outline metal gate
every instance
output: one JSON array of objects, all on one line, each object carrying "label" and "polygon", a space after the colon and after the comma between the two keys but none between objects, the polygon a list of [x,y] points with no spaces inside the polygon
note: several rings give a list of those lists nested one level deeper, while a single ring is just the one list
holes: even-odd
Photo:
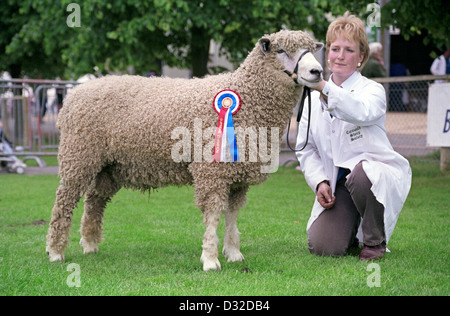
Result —
[{"label": "metal gate", "polygon": [[21,155],[25,154],[41,156],[46,155],[56,155],[59,143],[59,132],[56,126],[57,115],[62,107],[63,101],[68,91],[78,84],[78,82],[66,81],[38,80],[17,79],[5,80],[0,78],[0,121],[3,133],[3,137],[7,139],[12,146],[14,154]]}]

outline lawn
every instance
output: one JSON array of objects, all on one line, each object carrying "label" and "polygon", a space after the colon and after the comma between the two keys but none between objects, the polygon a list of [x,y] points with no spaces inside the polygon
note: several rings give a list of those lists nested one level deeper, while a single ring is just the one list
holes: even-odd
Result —
[{"label": "lawn", "polygon": [[[191,187],[168,187],[145,194],[129,190],[121,190],[107,207],[104,220],[104,240],[97,254],[83,255],[79,242],[80,236],[79,229],[83,206],[82,200],[74,213],[70,241],[63,263],[50,263],[45,252],[45,240],[52,207],[58,182],[57,176],[0,175],[0,295],[222,295],[277,295],[449,295],[449,246],[450,176],[441,174],[437,163],[413,162],[413,185],[389,245],[391,251],[373,266],[359,261],[357,255],[338,258],[312,256],[308,253],[305,229],[314,197],[301,174],[292,167],[282,167],[264,184],[250,188],[247,207],[240,212],[238,226],[241,233],[241,249],[246,260],[241,263],[228,263],[220,253],[222,271],[205,273],[199,260],[204,227],[200,211],[194,205],[193,191]],[[218,230],[219,237],[223,243],[224,227],[222,220]]]}]

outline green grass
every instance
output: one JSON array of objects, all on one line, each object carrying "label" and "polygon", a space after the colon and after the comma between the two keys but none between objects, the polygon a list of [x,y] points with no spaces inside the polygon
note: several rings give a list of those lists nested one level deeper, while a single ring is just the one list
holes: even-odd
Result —
[{"label": "green grass", "polygon": [[[63,263],[50,263],[45,252],[45,237],[49,225],[34,225],[30,223],[41,219],[49,221],[58,181],[57,176],[36,176],[0,175],[0,295],[449,295],[449,203],[450,175],[442,175],[437,164],[413,162],[413,185],[389,245],[390,251],[379,262],[380,287],[368,287],[367,280],[373,274],[367,263],[359,261],[357,255],[338,258],[311,256],[307,249],[306,225],[314,196],[298,171],[292,168],[280,168],[266,183],[250,188],[247,207],[239,213],[238,226],[241,232],[241,249],[246,259],[243,263],[228,263],[220,253],[222,271],[205,273],[199,260],[204,227],[200,211],[195,207],[192,187],[164,188],[146,195],[131,190],[121,190],[107,207],[104,220],[104,241],[100,246],[100,253],[84,256],[78,243],[80,238],[79,229],[83,203],[75,210],[69,245]],[[80,267],[80,287],[68,287],[67,280],[73,280],[73,270],[67,270],[72,262]],[[222,221],[217,233],[223,243],[224,226]]]},{"label": "green grass", "polygon": [[[40,156],[40,159],[44,161],[45,162],[47,166],[56,166],[58,165],[57,156],[55,155],[53,156]],[[33,167],[38,166],[38,164],[35,160],[31,159],[26,161],[26,165],[29,167]],[[22,158],[24,157],[20,157],[18,158]]]}]

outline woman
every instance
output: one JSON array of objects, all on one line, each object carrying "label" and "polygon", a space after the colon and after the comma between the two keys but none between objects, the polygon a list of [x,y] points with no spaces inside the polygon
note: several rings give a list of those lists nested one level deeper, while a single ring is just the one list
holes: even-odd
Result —
[{"label": "woman", "polygon": [[[361,261],[382,258],[386,247],[411,186],[411,170],[407,160],[394,151],[387,137],[384,125],[386,116],[386,96],[383,86],[362,76],[360,72],[368,58],[369,52],[368,44],[363,22],[357,17],[351,15],[339,18],[330,24],[326,37],[326,54],[329,66],[332,73],[328,82],[322,80],[316,83],[306,82],[301,83],[315,90],[312,94],[311,124],[308,143],[305,149],[297,153],[302,171],[308,184],[317,195],[307,227],[308,237],[308,247],[313,254],[339,256],[345,255],[351,247],[358,244],[358,239],[365,244],[359,255]],[[302,147],[306,139],[307,114],[303,116],[297,141],[297,147]]]}]

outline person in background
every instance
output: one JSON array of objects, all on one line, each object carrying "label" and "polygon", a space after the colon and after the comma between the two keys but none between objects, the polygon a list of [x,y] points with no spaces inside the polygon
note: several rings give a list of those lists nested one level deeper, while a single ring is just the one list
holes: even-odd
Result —
[{"label": "person in background", "polygon": [[408,160],[394,151],[387,137],[384,123],[386,118],[386,94],[382,85],[361,75],[360,71],[370,55],[363,21],[353,15],[346,15],[337,19],[329,25],[326,37],[326,54],[329,66],[332,73],[328,81],[309,82],[299,78],[300,83],[315,90],[311,95],[311,127],[307,132],[307,115],[303,114],[298,133],[297,148],[302,147],[309,134],[308,142],[304,150],[296,153],[306,181],[316,195],[311,215],[307,225],[308,247],[313,255],[342,256],[361,241],[364,245],[359,255],[359,260],[369,260],[382,258],[387,245],[411,186],[411,171]]},{"label": "person in background", "polygon": [[382,47],[381,43],[375,42],[369,44],[370,53],[369,58],[367,62],[361,72],[362,75],[368,78],[386,77],[386,70],[384,67],[384,61],[382,55]]},{"label": "person in background", "polygon": [[[446,48],[448,49],[440,56],[434,60],[431,66],[430,71],[433,75],[441,75],[450,74],[450,48]],[[445,80],[436,80],[435,83],[440,83],[445,82]]]}]

